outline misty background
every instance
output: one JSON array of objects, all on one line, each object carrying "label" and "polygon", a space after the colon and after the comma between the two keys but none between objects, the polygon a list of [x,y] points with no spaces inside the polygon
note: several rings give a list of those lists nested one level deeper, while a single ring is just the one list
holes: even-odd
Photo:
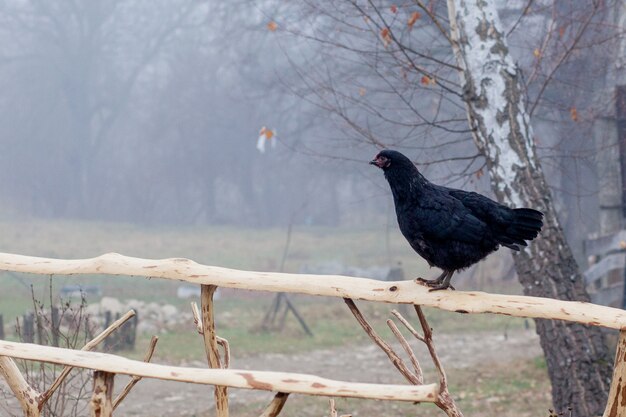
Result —
[{"label": "misty background", "polygon": [[[186,0],[121,0],[102,2],[53,1],[0,2],[0,171],[0,219],[71,219],[158,225],[229,225],[245,227],[285,227],[288,223],[329,226],[388,226],[391,198],[381,173],[366,164],[382,144],[403,150],[433,181],[489,193],[488,179],[482,176],[482,158],[477,157],[460,101],[439,101],[419,91],[408,99],[427,118],[446,114],[449,124],[400,125],[387,118],[407,120],[414,116],[399,107],[375,61],[366,65],[359,54],[336,45],[349,44],[357,50],[373,42],[332,21],[330,12],[358,20],[342,2],[288,3],[278,1],[217,3]],[[574,120],[571,108],[576,108],[581,120],[599,105],[595,93],[606,81],[607,49],[580,48],[575,59],[566,62],[543,93],[545,99],[533,117],[538,144],[564,224],[578,258],[583,261],[581,240],[597,229],[598,208],[592,124]],[[525,2],[502,2],[502,19],[513,30],[509,40],[526,74],[538,73],[533,49],[553,27],[554,11],[539,9],[517,30],[518,19]],[[425,24],[416,28],[416,40],[437,55],[452,56],[444,44],[429,44],[434,29]],[[276,130],[277,146],[260,153],[255,146],[261,127]],[[376,118],[367,112],[368,100],[387,107],[388,114]],[[563,14],[576,13],[576,4],[558,6]],[[543,86],[539,83],[529,85],[530,98]],[[412,81],[416,90],[424,86],[417,80]]]}]

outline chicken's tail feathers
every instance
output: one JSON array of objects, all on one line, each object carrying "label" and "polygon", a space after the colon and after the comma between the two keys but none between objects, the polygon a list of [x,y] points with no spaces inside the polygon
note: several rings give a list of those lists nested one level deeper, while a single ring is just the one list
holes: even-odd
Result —
[{"label": "chicken's tail feathers", "polygon": [[534,209],[526,208],[512,209],[513,216],[506,229],[505,235],[501,238],[501,244],[514,250],[519,251],[521,246],[527,246],[527,242],[525,241],[535,239],[543,226],[543,213]]}]

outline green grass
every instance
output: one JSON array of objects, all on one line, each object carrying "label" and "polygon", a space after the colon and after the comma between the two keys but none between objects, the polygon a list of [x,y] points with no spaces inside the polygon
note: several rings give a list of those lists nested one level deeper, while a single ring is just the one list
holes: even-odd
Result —
[{"label": "green grass", "polygon": [[[243,303],[233,300],[220,300],[216,302],[218,334],[229,341],[233,356],[242,357],[267,353],[293,353],[344,346],[370,343],[366,335],[359,326],[343,301],[338,299],[328,299],[294,295],[292,299],[314,334],[313,338],[307,336],[292,315],[287,316],[285,328],[281,333],[262,331],[260,327],[262,317],[270,305],[271,298],[247,300]],[[462,333],[491,331],[504,332],[508,330],[518,329],[524,327],[524,320],[507,316],[465,315],[426,308],[425,313],[435,331],[435,335],[456,332]],[[201,337],[196,333],[193,323],[170,333],[161,334],[157,350],[160,360],[177,363],[195,360],[204,361],[204,354]],[[390,312],[397,305],[357,302],[359,308],[378,333],[387,340],[395,340],[386,323],[386,320],[391,317]],[[146,334],[139,338],[136,352],[125,352],[124,355],[136,358],[141,358],[151,336]],[[415,327],[420,328],[415,315],[409,308],[407,317]]]}]

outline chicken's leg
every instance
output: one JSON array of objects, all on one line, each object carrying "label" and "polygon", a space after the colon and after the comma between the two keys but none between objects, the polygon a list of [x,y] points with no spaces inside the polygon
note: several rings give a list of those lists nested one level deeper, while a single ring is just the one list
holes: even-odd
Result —
[{"label": "chicken's leg", "polygon": [[428,280],[421,278],[417,278],[415,281],[426,286],[430,287],[429,291],[443,290],[444,289],[450,288],[454,291],[454,287],[450,285],[450,280],[455,271],[448,271],[444,270],[442,274],[433,280]]}]

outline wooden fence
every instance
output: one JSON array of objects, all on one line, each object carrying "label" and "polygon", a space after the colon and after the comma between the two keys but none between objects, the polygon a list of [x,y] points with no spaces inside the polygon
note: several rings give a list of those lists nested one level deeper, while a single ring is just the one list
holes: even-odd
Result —
[{"label": "wooden fence", "polygon": [[[141,378],[153,378],[210,385],[214,386],[217,417],[228,417],[228,387],[272,391],[277,393],[272,402],[260,413],[261,417],[277,417],[291,393],[335,397],[346,397],[434,403],[449,416],[459,417],[463,415],[449,393],[445,372],[437,353],[430,328],[420,306],[428,306],[461,313],[491,313],[522,317],[564,320],[621,330],[613,379],[605,416],[626,417],[626,394],[620,384],[626,377],[626,311],[594,304],[533,297],[491,294],[479,292],[445,291],[429,292],[427,288],[412,281],[381,282],[376,280],[338,276],[254,272],[201,265],[187,259],[148,260],[115,254],[107,254],[96,258],[79,260],[61,260],[0,253],[0,270],[48,275],[55,274],[130,275],[178,280],[201,285],[201,309],[193,308],[198,331],[204,340],[209,369],[167,366],[149,363],[156,341],[155,337],[143,362],[131,360],[115,355],[91,352],[99,343],[134,315],[132,311],[112,324],[80,351],[0,340],[0,372],[23,408],[25,416],[38,417],[44,405],[73,367],[94,370],[94,390],[90,404],[93,416],[108,417]],[[408,381],[408,385],[372,384],[339,381],[303,374],[229,369],[230,353],[228,342],[216,335],[213,296],[218,286],[250,290],[297,293],[343,298],[350,310],[369,337],[386,353],[392,364]],[[374,330],[361,313],[353,300],[365,300],[398,304],[412,304],[420,322],[421,332],[415,330],[402,315],[394,310],[393,317],[387,323],[410,360],[410,366]],[[12,358],[60,364],[66,366],[49,389],[40,394],[28,385]],[[416,339],[426,345],[439,376],[437,383],[424,384],[421,367],[412,349],[396,323],[400,324]],[[112,397],[114,374],[132,375],[132,380],[117,398]]]}]

